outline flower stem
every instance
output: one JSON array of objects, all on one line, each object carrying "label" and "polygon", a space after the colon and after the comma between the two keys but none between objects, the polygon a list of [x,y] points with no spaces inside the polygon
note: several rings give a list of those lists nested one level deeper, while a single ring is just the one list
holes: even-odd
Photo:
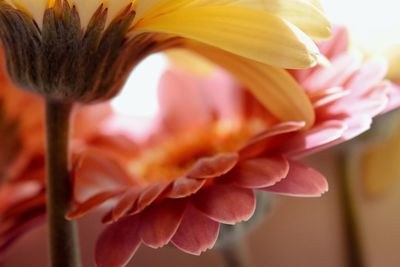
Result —
[{"label": "flower stem", "polygon": [[73,104],[47,99],[46,104],[47,147],[47,199],[48,221],[49,228],[50,266],[55,267],[76,267],[80,266],[80,259],[77,238],[76,222],[67,221],[64,216],[69,207],[71,196],[71,182],[69,174],[69,157],[68,153],[70,116]]},{"label": "flower stem", "polygon": [[247,253],[247,249],[242,242],[238,241],[234,242],[229,243],[231,244],[227,244],[220,248],[220,250],[225,261],[227,267],[249,267],[249,262]]},{"label": "flower stem", "polygon": [[359,230],[360,223],[359,222],[357,205],[355,201],[353,182],[354,183],[350,174],[350,164],[349,159],[345,152],[341,151],[343,152],[338,152],[338,160],[340,175],[339,183],[341,188],[340,193],[341,203],[343,215],[343,225],[344,223],[346,237],[348,258],[348,266],[355,267],[361,267],[366,266],[362,247],[362,242]]}]

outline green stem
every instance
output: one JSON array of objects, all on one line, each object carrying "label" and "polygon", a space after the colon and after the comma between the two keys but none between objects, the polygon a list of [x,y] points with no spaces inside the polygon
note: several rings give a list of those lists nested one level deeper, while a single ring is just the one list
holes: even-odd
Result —
[{"label": "green stem", "polygon": [[69,157],[68,153],[70,116],[72,108],[72,104],[47,99],[46,104],[47,147],[47,206],[48,214],[49,236],[50,258],[52,267],[76,267],[80,266],[80,259],[77,238],[76,222],[67,221],[64,216],[69,207],[71,196],[71,182],[69,174]]},{"label": "green stem", "polygon": [[342,208],[343,216],[343,221],[345,229],[347,247],[348,259],[348,267],[361,267],[366,266],[364,257],[363,253],[362,242],[359,230],[359,222],[357,205],[354,194],[353,180],[350,174],[350,164],[349,159],[345,152],[338,152],[339,169],[340,173],[339,181],[341,190],[340,191],[341,204]]}]

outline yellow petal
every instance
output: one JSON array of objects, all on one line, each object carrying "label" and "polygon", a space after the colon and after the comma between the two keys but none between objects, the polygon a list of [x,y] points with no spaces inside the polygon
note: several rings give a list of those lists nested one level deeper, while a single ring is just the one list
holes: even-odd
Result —
[{"label": "yellow petal", "polygon": [[269,13],[283,18],[292,23],[308,35],[315,38],[326,38],[330,36],[331,32],[331,26],[328,20],[325,16],[319,1],[315,0],[243,0],[239,1],[234,1],[231,5],[249,7],[260,10],[263,10]]},{"label": "yellow petal", "polygon": [[[400,182],[400,126],[399,124],[390,135],[383,140],[368,145],[361,155],[361,161],[360,165],[362,178],[363,179],[366,192],[371,196],[379,196],[390,190],[396,182]],[[397,121],[400,116],[396,116]]]},{"label": "yellow petal", "polygon": [[307,34],[316,38],[326,38],[330,36],[330,24],[325,16],[321,5],[318,0],[167,0],[161,1],[151,0],[150,3],[146,2],[147,10],[152,10],[146,15],[150,17],[154,17],[160,14],[171,12],[179,8],[207,6],[233,6],[248,7],[265,11],[271,14],[285,19],[298,27]]},{"label": "yellow petal", "polygon": [[82,27],[85,28],[88,24],[90,20],[95,12],[100,6],[103,2],[100,0],[72,0],[72,4],[76,6],[81,22]]},{"label": "yellow petal", "polygon": [[314,110],[310,101],[304,91],[293,78],[285,70],[260,63],[207,46],[197,43],[189,42],[185,45],[190,49],[208,58],[227,70],[231,73],[274,115],[279,119],[285,121],[305,121],[308,127],[314,124],[315,118]]},{"label": "yellow petal", "polygon": [[49,1],[47,0],[7,0],[6,2],[10,4],[10,3],[15,7],[22,10],[28,14],[32,16],[32,17],[38,24],[40,26],[42,25],[44,13],[46,8],[47,8]]},{"label": "yellow petal", "polygon": [[328,38],[331,33],[331,27],[330,23],[322,11],[308,0],[264,0],[264,7],[266,11],[281,17],[291,22],[308,35],[315,38]]},{"label": "yellow petal", "polygon": [[[133,4],[134,1],[132,0],[109,0],[105,1],[103,0],[103,2],[105,2],[107,9],[108,7],[107,21],[107,25],[123,10],[130,4]],[[87,1],[88,0],[83,0],[85,1]]]},{"label": "yellow petal", "polygon": [[315,6],[317,8],[322,12],[324,12],[324,9],[322,4],[320,0],[308,0],[308,2]]},{"label": "yellow petal", "polygon": [[304,68],[315,64],[317,59],[318,50],[315,44],[303,33],[290,23],[275,16],[262,11],[248,8],[217,6],[209,7],[183,8],[172,12],[163,14],[149,19],[144,18],[135,25],[135,30],[140,31],[161,32],[175,35],[205,43],[244,57],[264,63],[286,68]]},{"label": "yellow petal", "polygon": [[216,65],[195,53],[188,50],[182,49],[172,49],[165,51],[168,58],[171,63],[172,67],[176,67],[196,74],[202,76],[211,76],[214,72],[217,67]]}]

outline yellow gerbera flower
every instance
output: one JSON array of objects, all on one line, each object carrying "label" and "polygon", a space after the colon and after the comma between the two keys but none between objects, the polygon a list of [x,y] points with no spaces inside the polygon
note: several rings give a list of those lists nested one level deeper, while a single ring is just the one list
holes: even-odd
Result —
[{"label": "yellow gerbera flower", "polygon": [[[193,50],[232,71],[276,115],[283,119],[292,119],[304,120],[311,123],[314,117],[311,105],[302,91],[281,68],[303,68],[314,65],[318,59],[318,49],[310,38],[326,38],[330,32],[329,25],[317,0],[112,0],[0,0],[0,35],[7,54],[7,64],[10,75],[15,82],[30,90],[38,92],[49,98],[86,102],[112,97],[120,90],[130,71],[138,62],[149,54],[171,48],[181,48]],[[281,107],[276,103],[287,103]]]}]

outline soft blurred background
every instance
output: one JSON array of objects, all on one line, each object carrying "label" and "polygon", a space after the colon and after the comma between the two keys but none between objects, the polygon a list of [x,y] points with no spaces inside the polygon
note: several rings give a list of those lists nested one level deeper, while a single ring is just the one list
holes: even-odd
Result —
[{"label": "soft blurred background", "polygon": [[[349,261],[355,248],[349,244],[348,224],[343,203],[343,196],[350,196],[352,217],[364,264],[369,267],[400,267],[400,212],[400,178],[398,169],[400,165],[400,136],[396,127],[396,121],[400,121],[400,116],[393,113],[377,119],[372,132],[332,150],[323,152],[304,160],[327,176],[330,186],[330,191],[320,198],[310,199],[283,197],[274,198],[271,211],[253,228],[243,237],[241,247],[249,267],[262,267],[266,266],[279,267],[295,266],[300,267],[325,267],[356,266]],[[400,30],[399,5],[397,1],[389,0],[323,0],[324,6],[332,21],[349,26],[355,48],[361,45],[364,52],[369,56],[397,56],[396,48],[400,42]],[[167,65],[166,59],[159,55],[155,55],[147,59],[134,73],[126,86],[131,90],[126,90],[114,103],[114,107],[130,119],[143,122],[142,126],[135,134],[140,137],[141,132],[151,125],[145,125],[146,118],[153,116],[157,113],[156,90],[158,78]],[[201,257],[189,256],[171,247],[155,250],[141,247],[130,266],[174,267],[189,266],[226,266],[223,255],[218,249],[205,253]],[[46,243],[44,226],[21,239],[9,253],[4,266],[28,267],[46,266],[46,256],[43,249]],[[80,221],[82,252],[85,266],[93,266],[92,260],[94,240],[102,227],[92,215]],[[393,67],[391,73],[392,77],[400,77],[400,68]],[[346,195],[343,185],[343,178],[347,178],[347,187],[352,190]]]}]

